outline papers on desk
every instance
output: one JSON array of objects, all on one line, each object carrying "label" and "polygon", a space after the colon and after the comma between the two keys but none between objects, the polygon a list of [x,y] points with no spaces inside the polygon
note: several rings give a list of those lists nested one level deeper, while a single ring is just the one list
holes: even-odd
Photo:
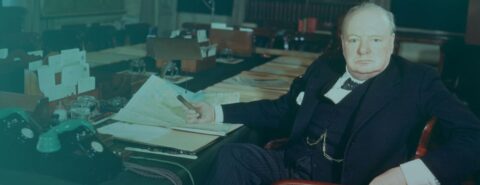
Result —
[{"label": "papers on desk", "polygon": [[205,101],[214,104],[221,104],[239,102],[239,93],[222,93],[208,94],[200,92],[201,93],[193,93],[175,85],[168,81],[152,75],[134,95],[124,108],[121,109],[113,118],[113,119],[125,122],[145,125],[158,126],[180,130],[207,134],[218,135],[222,136],[242,126],[238,124],[216,124],[212,123],[204,124],[190,124],[186,123],[185,114],[183,110],[183,104],[175,97],[180,94],[190,101]]},{"label": "papers on desk", "polygon": [[233,27],[227,27],[226,23],[213,22],[212,24],[211,22],[211,28],[214,29],[229,30],[233,30]]},{"label": "papers on desk", "polygon": [[280,56],[282,57],[278,57],[272,60],[271,63],[283,64],[296,66],[300,66],[307,67],[311,65],[315,59],[316,58],[306,57],[302,57],[284,56]]},{"label": "papers on desk", "polygon": [[250,71],[244,71],[237,75],[207,88],[206,92],[238,92],[240,95],[240,102],[246,102],[264,99],[276,99],[287,92],[294,78],[299,75],[303,74],[306,69],[316,58],[310,57],[305,57],[283,56],[284,57],[279,57],[263,65],[255,67]]},{"label": "papers on desk", "polygon": [[4,48],[0,49],[0,59],[6,59],[8,56],[8,48]]},{"label": "papers on desk", "polygon": [[303,74],[306,70],[307,67],[306,67],[299,65],[291,65],[278,63],[272,62],[270,62],[256,67],[251,70],[251,71],[269,73],[277,75],[280,75],[292,77],[296,77]]},{"label": "papers on desk", "polygon": [[198,30],[196,35],[197,37],[197,42],[200,43],[204,42],[208,42],[207,33],[206,35],[206,30]]},{"label": "papers on desk", "polygon": [[238,75],[235,76],[223,81],[225,83],[230,84],[234,84],[253,87],[260,87],[266,89],[278,90],[286,92],[289,88],[292,81],[292,78],[288,78],[283,76],[275,75],[269,75],[265,73],[262,73],[250,71],[244,71]]},{"label": "papers on desk", "polygon": [[32,51],[26,53],[29,55],[43,57],[43,50],[35,50],[37,51]]},{"label": "papers on desk", "polygon": [[[95,89],[95,77],[90,76],[90,66],[86,63],[85,52],[77,48],[73,49],[62,50],[59,55],[48,56],[48,65],[43,65],[42,61],[30,62],[26,74],[31,75],[37,75],[38,82],[38,86],[43,95],[49,98],[49,101],[57,100],[69,96],[89,91]],[[56,73],[61,77],[59,81],[56,81]]]},{"label": "papers on desk", "polygon": [[138,152],[152,153],[193,159],[197,159],[196,153],[217,139],[219,136],[200,134],[179,131],[161,127],[136,124],[132,124],[121,122],[116,122],[102,127],[98,129],[99,133],[112,135],[117,139],[140,144],[137,146],[124,148],[127,150]]},{"label": "papers on desk", "polygon": [[201,57],[204,58],[214,56],[216,55],[217,45],[218,44],[211,44],[213,45],[206,46],[202,46],[200,47]]},{"label": "papers on desk", "polygon": [[231,64],[236,64],[240,63],[244,61],[244,59],[238,58],[216,58],[216,62],[218,63]]}]

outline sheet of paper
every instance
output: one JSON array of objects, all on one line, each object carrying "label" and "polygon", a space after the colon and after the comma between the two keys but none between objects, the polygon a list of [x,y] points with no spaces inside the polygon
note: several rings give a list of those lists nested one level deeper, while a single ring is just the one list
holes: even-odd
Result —
[{"label": "sheet of paper", "polygon": [[8,56],[8,48],[2,48],[4,49],[0,49],[0,59],[6,59]]},{"label": "sheet of paper", "polygon": [[231,64],[236,64],[240,63],[244,61],[244,59],[238,58],[216,58],[216,62],[218,63]]},{"label": "sheet of paper", "polygon": [[32,62],[30,62],[28,64],[28,70],[31,71],[35,71],[43,65],[43,62],[40,60]]},{"label": "sheet of paper", "polygon": [[206,32],[206,30],[198,30],[197,33],[197,40],[199,43],[203,42],[207,42],[208,40]]},{"label": "sheet of paper", "polygon": [[36,50],[38,51],[32,51],[26,53],[29,55],[43,57],[43,51],[41,50]]},{"label": "sheet of paper", "polygon": [[214,29],[223,29],[227,27],[226,23],[213,22],[212,24],[211,22],[211,28]]},{"label": "sheet of paper", "polygon": [[80,63],[81,59],[80,50],[77,48],[72,49],[62,50],[60,56],[61,54],[62,66],[76,65],[76,64]]},{"label": "sheet of paper", "polygon": [[120,122],[116,122],[111,124],[98,128],[98,132],[104,134],[108,134],[112,135],[116,137],[123,138],[139,142],[150,143],[156,139],[156,138],[164,136],[168,132],[170,132],[170,129],[159,127],[154,127],[145,125],[131,124]]},{"label": "sheet of paper", "polygon": [[79,94],[85,92],[90,91],[95,89],[95,77],[87,77],[80,79],[78,82],[78,92]]},{"label": "sheet of paper", "polygon": [[55,84],[55,73],[53,68],[49,66],[42,66],[38,68],[38,81],[40,90],[44,93],[45,96],[49,96],[47,95],[51,93],[49,92],[54,88]]},{"label": "sheet of paper", "polygon": [[181,34],[180,30],[173,30],[172,32],[171,30],[170,38],[174,38],[180,36],[180,32]]},{"label": "sheet of paper", "polygon": [[48,59],[48,66],[54,70],[54,72],[61,72],[62,66],[63,68],[62,61],[62,56],[60,55],[52,55],[54,56],[49,56]]},{"label": "sheet of paper", "polygon": [[175,148],[181,150],[193,152],[197,151],[206,146],[213,141],[219,137],[216,136],[200,134],[185,132],[178,131],[160,127],[144,125],[134,124],[130,124],[122,122],[117,122],[104,126],[98,129],[98,133],[108,134],[112,135],[117,138],[122,139],[129,141],[147,144],[149,145],[162,147]]},{"label": "sheet of paper", "polygon": [[76,87],[72,85],[68,85],[60,84],[61,85],[57,85],[53,88],[51,90],[48,96],[50,102],[70,96],[75,95],[76,93],[75,88]]},{"label": "sheet of paper", "polygon": [[273,63],[284,64],[296,66],[300,66],[307,67],[311,65],[315,59],[315,58],[302,57],[288,56],[281,56],[276,58],[271,61]]},{"label": "sheet of paper", "polygon": [[251,28],[239,28],[240,31],[249,32],[253,32],[253,29]]},{"label": "sheet of paper", "polygon": [[217,45],[215,44],[211,44],[213,45],[206,46],[202,46],[200,47],[201,55],[202,58],[214,56],[216,55],[216,51]]},{"label": "sheet of paper", "polygon": [[201,58],[206,58],[208,55],[208,47],[206,46],[202,46],[201,48],[200,46]]},{"label": "sheet of paper", "polygon": [[80,79],[87,77],[88,76],[85,76],[85,67],[79,64],[75,64],[77,65],[71,65],[63,67],[61,74],[61,83],[67,85],[76,85]]},{"label": "sheet of paper", "polygon": [[252,71],[269,73],[277,75],[283,75],[292,77],[296,77],[303,74],[306,70],[306,67],[298,65],[293,65],[283,64],[270,62],[256,67],[251,70]]},{"label": "sheet of paper", "polygon": [[216,56],[217,46],[217,44],[213,44],[209,46],[209,48],[208,57],[215,56]]},{"label": "sheet of paper", "polygon": [[132,56],[132,60],[134,56],[135,57],[140,58],[146,56],[146,49],[145,44],[137,44],[139,45],[128,46],[124,46],[118,47],[102,50],[102,52],[106,52],[109,53],[127,55]]},{"label": "sheet of paper", "polygon": [[[203,93],[192,93],[167,81],[155,76],[151,76],[130,100],[125,107],[120,110],[119,113],[114,116],[113,119],[126,122],[140,124],[152,125],[172,128],[173,127],[187,127],[191,128],[191,124],[187,124],[184,111],[184,105],[175,97],[180,94],[190,101],[204,101],[218,103],[226,102],[230,103],[239,101],[239,95],[218,94],[210,95]],[[232,131],[233,127],[224,128],[216,127],[213,123],[205,125],[206,129],[212,130],[225,133]]]}]

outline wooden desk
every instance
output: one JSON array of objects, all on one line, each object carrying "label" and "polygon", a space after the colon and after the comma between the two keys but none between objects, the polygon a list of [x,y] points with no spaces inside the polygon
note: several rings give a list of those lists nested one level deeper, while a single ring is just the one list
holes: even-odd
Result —
[{"label": "wooden desk", "polygon": [[88,52],[86,55],[86,59],[88,64],[90,64],[90,67],[93,68],[106,65],[119,63],[120,62],[133,60],[142,58],[146,56],[146,51],[145,44],[137,44],[139,45],[126,46],[118,47],[104,50],[95,52]]},{"label": "wooden desk", "polygon": [[[203,184],[207,178],[207,174],[209,173],[219,149],[226,143],[238,143],[245,142],[261,144],[268,139],[263,132],[259,132],[250,128],[242,127],[215,143],[206,148],[198,153],[198,159],[194,160],[157,155],[134,153],[129,156],[138,156],[151,159],[169,161],[177,163],[185,167],[192,173],[195,184]],[[254,56],[241,63],[232,65],[226,64],[221,64],[209,70],[194,74],[195,79],[179,85],[193,91],[197,91],[205,88],[237,74],[244,70],[248,70],[258,65],[265,64],[268,59],[263,58],[258,56]],[[69,185],[74,183],[61,181],[56,178],[45,178],[42,176],[37,176],[39,172],[31,171],[16,173],[17,178],[0,178],[0,183],[13,184],[17,183],[27,184],[31,183],[42,184],[47,184],[58,181],[58,185]],[[154,184],[170,184],[166,179],[155,179],[143,177],[132,173],[128,171],[123,171],[117,177],[107,182],[104,182],[103,185],[112,185],[143,184],[147,185]],[[180,177],[184,184],[188,185],[191,184],[190,178],[184,169],[169,164],[141,159],[129,159],[129,161],[152,167],[163,168],[170,170]],[[126,144],[119,141],[114,141],[112,148],[121,148]],[[282,63],[280,60],[274,63]]]}]

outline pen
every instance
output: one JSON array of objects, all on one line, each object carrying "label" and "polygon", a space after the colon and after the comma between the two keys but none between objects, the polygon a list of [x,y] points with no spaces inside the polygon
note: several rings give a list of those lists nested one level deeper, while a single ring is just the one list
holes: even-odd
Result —
[{"label": "pen", "polygon": [[197,113],[199,114],[198,118],[202,116],[201,115],[199,111],[189,102],[182,96],[181,95],[177,95],[177,99],[184,105],[188,108],[188,109],[193,110]]}]

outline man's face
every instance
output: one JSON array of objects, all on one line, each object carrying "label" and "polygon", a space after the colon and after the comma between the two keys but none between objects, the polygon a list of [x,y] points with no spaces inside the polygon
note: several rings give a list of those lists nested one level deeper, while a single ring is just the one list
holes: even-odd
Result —
[{"label": "man's face", "polygon": [[348,70],[352,75],[354,77],[361,80],[365,80],[375,76],[382,72],[388,64],[394,47],[394,40],[395,36],[392,32],[392,29],[387,19],[384,14],[377,10],[368,10],[364,9],[353,13],[350,17],[346,19],[341,36],[343,53],[346,60]]}]

